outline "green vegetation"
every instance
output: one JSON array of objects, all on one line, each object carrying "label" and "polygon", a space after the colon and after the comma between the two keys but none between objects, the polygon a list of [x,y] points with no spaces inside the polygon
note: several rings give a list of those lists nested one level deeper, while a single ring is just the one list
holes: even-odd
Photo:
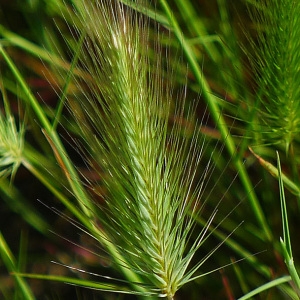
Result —
[{"label": "green vegetation", "polygon": [[155,299],[159,297],[170,299],[300,299],[299,261],[297,235],[300,188],[298,164],[300,152],[299,139],[300,54],[299,50],[300,4],[293,0],[237,1],[233,4],[223,0],[208,1],[204,4],[191,0],[124,1],[40,0],[0,4],[0,57],[2,108],[0,116],[0,193],[1,197],[0,250],[0,299]]}]

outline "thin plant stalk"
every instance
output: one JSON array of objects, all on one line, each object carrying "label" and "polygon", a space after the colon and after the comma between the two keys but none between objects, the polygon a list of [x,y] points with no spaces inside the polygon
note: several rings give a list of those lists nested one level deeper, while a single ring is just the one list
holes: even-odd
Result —
[{"label": "thin plant stalk", "polygon": [[[243,296],[237,299],[240,300],[245,300],[250,299],[254,296],[259,294],[271,288],[273,288],[285,283],[288,283],[291,279],[291,277],[289,276],[283,276],[283,277],[273,280],[257,288]],[[297,298],[292,298],[295,299]]]},{"label": "thin plant stalk", "polygon": [[280,244],[282,248],[283,256],[285,260],[286,265],[288,269],[292,279],[296,286],[296,291],[299,297],[300,297],[300,278],[295,266],[293,256],[290,235],[288,220],[287,210],[284,190],[284,186],[282,178],[281,168],[279,154],[277,151],[277,158],[279,182],[280,196],[281,210],[282,216],[283,234],[283,238],[280,238]]},{"label": "thin plant stalk", "polygon": [[260,204],[256,196],[255,192],[244,165],[240,160],[235,159],[237,152],[236,148],[225,121],[214,97],[194,55],[191,47],[185,38],[166,0],[160,0],[163,8],[170,21],[172,28],[180,43],[187,58],[191,68],[200,87],[210,109],[211,114],[219,129],[228,151],[231,156],[239,174],[240,179],[244,186],[254,213],[264,232],[267,240],[272,241],[272,233],[269,227]]}]

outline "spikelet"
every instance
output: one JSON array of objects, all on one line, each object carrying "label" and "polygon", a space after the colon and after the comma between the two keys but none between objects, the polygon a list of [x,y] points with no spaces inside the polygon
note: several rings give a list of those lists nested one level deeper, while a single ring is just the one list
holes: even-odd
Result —
[{"label": "spikelet", "polygon": [[[94,5],[87,2],[78,9],[86,37],[82,51],[81,63],[89,78],[83,83],[89,90],[69,100],[69,107],[80,128],[87,160],[94,171],[104,170],[105,176],[100,172],[106,191],[103,196],[106,201],[105,215],[99,220],[104,224],[109,236],[118,248],[132,270],[140,275],[150,293],[171,299],[182,285],[191,280],[204,261],[200,262],[194,266],[190,266],[190,262],[201,244],[214,214],[187,250],[188,242],[195,224],[194,219],[200,210],[200,194],[209,170],[209,165],[202,176],[200,183],[194,188],[194,179],[202,154],[203,145],[196,131],[191,138],[183,138],[189,129],[183,129],[175,124],[170,132],[168,124],[171,112],[172,90],[170,84],[164,82],[161,74],[163,50],[156,46],[154,58],[150,59],[149,19],[117,1],[97,1]],[[184,103],[177,110],[178,116],[182,117]],[[92,188],[96,190],[96,184],[92,182]],[[194,114],[189,113],[188,119]]]},{"label": "spikelet", "polygon": [[257,95],[259,110],[259,118],[263,130],[263,142],[269,144],[283,144],[287,152],[293,141],[299,141],[300,123],[300,78],[299,74],[300,62],[300,56],[299,52],[300,46],[300,5],[299,1],[289,0],[272,0],[259,2],[254,10],[251,7],[252,14],[252,18],[258,29],[258,43],[252,42],[254,57],[250,58],[254,65],[256,72],[256,81],[258,86]]},{"label": "spikelet", "polygon": [[4,102],[5,113],[0,112],[0,178],[2,177],[11,176],[11,179],[13,179],[18,169],[22,162],[23,158],[24,138],[25,128],[25,124],[21,123],[18,129],[14,117],[11,112],[9,106],[6,94],[4,88],[2,91]]}]

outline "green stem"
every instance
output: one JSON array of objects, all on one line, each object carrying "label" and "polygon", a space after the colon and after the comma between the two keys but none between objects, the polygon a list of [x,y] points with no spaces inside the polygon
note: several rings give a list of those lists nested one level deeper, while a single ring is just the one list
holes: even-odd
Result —
[{"label": "green stem", "polygon": [[79,204],[86,215],[90,217],[91,213],[89,209],[91,206],[90,201],[88,201],[88,196],[87,196],[79,182],[80,182],[75,169],[69,159],[67,155],[63,145],[56,131],[52,130],[52,126],[45,114],[42,108],[32,93],[21,74],[11,59],[7,54],[5,50],[0,45],[0,52],[23,90],[32,108],[35,112],[40,122],[46,133],[46,138],[48,135],[48,141],[53,143],[52,148],[55,147],[52,151],[57,151],[57,153],[61,159],[63,164],[66,168],[68,180],[73,192],[74,192],[76,199],[80,199],[82,201]]},{"label": "green stem", "polygon": [[[208,35],[206,28],[202,22],[199,22],[199,19],[197,13],[192,5],[190,1],[184,0],[177,0],[176,3],[180,11],[182,16],[186,22],[186,24],[190,26],[192,31],[196,33],[198,37],[207,37]],[[220,62],[221,57],[217,47],[215,47],[214,43],[208,42],[210,43],[203,43],[203,46],[206,50],[206,52],[212,60],[216,63]]]},{"label": "green stem", "polygon": [[184,36],[176,20],[172,14],[171,10],[166,0],[160,0],[165,12],[169,19],[172,26],[173,30],[179,41],[187,58],[191,68],[198,83],[201,88],[203,95],[206,100],[212,116],[218,127],[227,149],[233,159],[236,169],[238,170],[240,179],[243,184],[250,201],[250,204],[257,219],[265,233],[267,240],[271,241],[273,239],[271,231],[267,223],[261,207],[257,198],[250,180],[243,164],[240,160],[235,158],[237,155],[237,151],[233,140],[227,127],[220,110],[207,82],[204,77],[193,51]]},{"label": "green stem", "polygon": [[68,88],[71,81],[74,75],[74,71],[77,64],[82,46],[85,36],[85,32],[82,32],[76,47],[75,53],[69,70],[65,82],[62,94],[60,97],[60,99],[59,103],[57,107],[55,117],[52,126],[52,131],[56,130],[56,128],[59,122],[67,96]]}]

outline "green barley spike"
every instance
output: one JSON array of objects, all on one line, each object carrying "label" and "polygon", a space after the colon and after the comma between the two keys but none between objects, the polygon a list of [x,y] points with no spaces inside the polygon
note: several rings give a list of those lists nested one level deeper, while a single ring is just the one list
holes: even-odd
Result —
[{"label": "green barley spike", "polygon": [[[201,191],[203,181],[196,186],[197,193],[191,191],[196,170],[201,158],[201,144],[199,135],[195,132],[191,139],[183,138],[181,134],[188,134],[176,124],[170,132],[168,127],[171,112],[172,90],[169,84],[165,84],[161,75],[163,53],[157,41],[154,45],[156,56],[150,59],[149,52],[151,46],[149,20],[144,16],[116,1],[97,1],[93,4],[84,1],[77,11],[87,36],[82,51],[81,63],[88,75],[85,85],[90,89],[69,99],[69,106],[81,130],[86,158],[92,168],[100,174],[106,190],[104,195],[106,216],[100,219],[107,227],[108,233],[132,269],[142,277],[150,292],[172,299],[179,288],[191,279],[202,263],[196,265],[188,272],[190,262],[197,249],[201,246],[206,229],[191,244],[190,252],[186,253],[189,238],[195,222],[193,217],[200,211],[198,195]],[[178,116],[182,117],[184,103],[178,110]],[[135,5],[141,5],[138,10],[144,5],[144,1],[135,1]],[[98,183],[91,183],[93,190]],[[205,180],[206,174],[201,177]]]},{"label": "green barley spike", "polygon": [[259,113],[262,127],[267,129],[263,136],[264,142],[268,143],[283,144],[287,152],[294,141],[299,142],[300,124],[300,79],[299,75],[300,65],[300,57],[299,53],[300,45],[300,2],[292,0],[270,0],[266,1],[261,1],[252,12],[252,18],[256,26],[258,35],[258,41],[252,43],[254,55],[251,59],[256,71],[256,80],[258,87],[257,95],[260,105]]}]

